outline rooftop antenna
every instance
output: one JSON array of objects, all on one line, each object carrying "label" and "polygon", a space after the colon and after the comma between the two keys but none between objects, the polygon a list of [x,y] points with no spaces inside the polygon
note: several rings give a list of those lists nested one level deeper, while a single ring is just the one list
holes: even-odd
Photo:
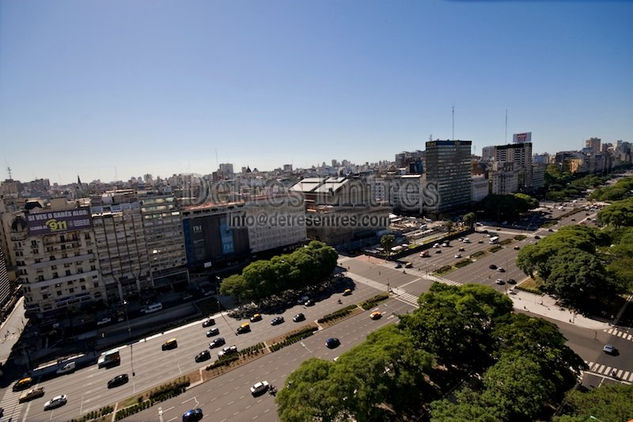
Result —
[{"label": "rooftop antenna", "polygon": [[9,179],[12,180],[12,171],[10,166],[7,167]]},{"label": "rooftop antenna", "polygon": [[455,108],[453,104],[452,109],[452,140],[455,140],[454,133],[454,108]]},{"label": "rooftop antenna", "polygon": [[507,128],[508,120],[507,107],[505,110],[505,128],[504,137],[504,141],[507,145]]},{"label": "rooftop antenna", "polygon": [[218,167],[219,167],[219,163],[218,158],[217,148],[215,148],[214,151],[215,151],[216,165]]}]

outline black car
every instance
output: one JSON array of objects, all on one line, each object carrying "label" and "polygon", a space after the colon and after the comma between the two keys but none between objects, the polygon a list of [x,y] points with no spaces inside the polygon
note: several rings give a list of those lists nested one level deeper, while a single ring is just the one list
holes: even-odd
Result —
[{"label": "black car", "polygon": [[538,235],[536,235],[533,237],[537,240],[541,239],[542,238]]},{"label": "black car", "polygon": [[298,313],[293,317],[293,321],[296,322],[304,321],[305,319],[305,315],[302,313]]},{"label": "black car", "polygon": [[127,374],[122,374],[113,378],[107,382],[107,387],[109,388],[113,388],[124,384],[128,382],[129,378]]},{"label": "black car", "polygon": [[200,362],[208,360],[211,356],[209,351],[208,350],[204,350],[196,355],[195,358],[195,362]]},{"label": "black car", "polygon": [[312,306],[316,303],[310,299],[308,299],[304,304],[304,306]]},{"label": "black car", "polygon": [[497,267],[495,264],[490,264],[489,266],[489,270],[490,269],[494,270],[498,268]]},{"label": "black car", "polygon": [[215,327],[210,329],[206,332],[206,336],[209,337],[215,336],[219,334],[220,333],[219,328]]},{"label": "black car", "polygon": [[202,323],[202,326],[206,328],[207,327],[214,325],[215,325],[215,322],[213,318],[210,318],[206,320]]},{"label": "black car", "polygon": [[340,340],[337,338],[328,338],[326,341],[326,347],[330,348],[331,349],[338,347],[340,344]]},{"label": "black car", "polygon": [[508,285],[509,284],[513,284],[512,285],[516,284],[516,280],[515,280],[511,278],[507,280]]},{"label": "black car", "polygon": [[194,409],[192,409],[184,413],[182,417],[182,421],[185,422],[195,422],[199,421],[203,418],[203,414],[202,409],[198,408]]},{"label": "black car", "polygon": [[218,337],[209,343],[209,348],[214,348],[219,347],[225,344],[225,339],[221,337]]},{"label": "black car", "polygon": [[278,316],[278,317],[273,318],[270,323],[272,325],[278,325],[284,322],[285,321],[283,317],[282,316]]}]

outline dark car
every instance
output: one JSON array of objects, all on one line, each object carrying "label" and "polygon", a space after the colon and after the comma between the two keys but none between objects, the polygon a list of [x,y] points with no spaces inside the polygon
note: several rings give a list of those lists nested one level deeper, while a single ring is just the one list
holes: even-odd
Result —
[{"label": "dark car", "polygon": [[209,337],[215,336],[219,334],[220,333],[219,328],[215,327],[210,329],[206,332],[206,336]]},{"label": "dark car", "polygon": [[516,280],[515,280],[511,278],[507,280],[508,285],[509,284],[513,284],[512,285],[516,284]]},{"label": "dark car", "polygon": [[326,341],[326,347],[330,348],[331,349],[338,347],[340,344],[340,340],[337,338],[328,338]]},{"label": "dark car", "polygon": [[398,263],[397,263],[395,267],[395,268],[400,269],[398,268],[402,268],[402,264]]},{"label": "dark car", "polygon": [[497,267],[495,264],[490,264],[489,266],[489,270],[490,269],[494,270],[498,268]]},{"label": "dark car", "polygon": [[251,331],[250,324],[247,322],[245,322],[237,328],[236,333],[237,334],[242,334],[247,333]]},{"label": "dark car", "polygon": [[107,388],[113,388],[124,384],[128,382],[129,378],[127,374],[123,374],[116,376],[108,381],[107,384]]},{"label": "dark car", "polygon": [[304,306],[312,306],[316,303],[310,299],[308,299],[304,304]]},{"label": "dark car", "polygon": [[210,359],[211,356],[209,351],[208,350],[204,350],[196,355],[194,359],[196,363],[197,362],[202,362],[207,360]]},{"label": "dark car", "polygon": [[202,409],[198,408],[194,409],[189,410],[183,414],[182,419],[183,422],[195,422],[199,421],[203,418],[203,414]]},{"label": "dark car", "polygon": [[215,322],[213,318],[210,318],[206,320],[202,323],[202,326],[206,328],[207,327],[214,325],[215,325]]},{"label": "dark car", "polygon": [[209,343],[209,348],[214,348],[219,347],[225,344],[225,339],[221,337],[218,337]]},{"label": "dark car", "polygon": [[293,321],[296,322],[304,321],[305,319],[305,315],[302,313],[298,313],[293,317]]},{"label": "dark car", "polygon": [[285,321],[283,317],[282,316],[278,316],[278,317],[273,318],[270,323],[272,325],[277,325],[281,324]]},{"label": "dark car", "polygon": [[542,238],[538,235],[536,235],[533,237],[537,240],[541,239]]},{"label": "dark car", "polygon": [[261,314],[257,313],[258,314],[254,314],[250,319],[251,322],[255,322],[263,320]]}]

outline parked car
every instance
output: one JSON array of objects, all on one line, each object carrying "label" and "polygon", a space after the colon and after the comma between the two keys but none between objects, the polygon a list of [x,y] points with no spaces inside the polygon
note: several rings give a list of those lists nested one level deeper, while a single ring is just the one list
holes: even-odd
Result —
[{"label": "parked car", "polygon": [[372,320],[376,320],[381,318],[382,316],[381,312],[377,311],[370,313],[370,317]]},{"label": "parked car", "polygon": [[19,398],[19,403],[21,403],[35,399],[44,396],[44,387],[40,386],[40,387],[33,388],[21,394]]},{"label": "parked car", "polygon": [[202,324],[202,326],[206,328],[207,327],[214,325],[215,325],[215,322],[213,318],[207,318]]},{"label": "parked car", "polygon": [[326,347],[332,349],[338,347],[340,344],[340,340],[337,338],[328,338],[326,341]]},{"label": "parked car", "polygon": [[194,359],[196,363],[197,362],[200,362],[208,360],[211,356],[209,351],[208,350],[204,350],[196,355]]},{"label": "parked car", "polygon": [[258,314],[254,314],[250,319],[251,322],[255,322],[263,320],[261,314],[257,313]]},{"label": "parked car", "polygon": [[214,348],[219,347],[225,344],[225,339],[222,337],[218,337],[209,343],[209,347],[210,349]]},{"label": "parked car", "polygon": [[206,332],[206,336],[209,337],[215,336],[220,334],[219,328],[215,327],[210,329]]},{"label": "parked car", "polygon": [[266,380],[255,383],[253,386],[250,387],[250,391],[253,396],[257,396],[262,394],[266,392],[269,388],[269,384]]},{"label": "parked car", "polygon": [[231,346],[227,346],[218,352],[218,357],[223,357],[221,356],[229,355],[238,352],[236,344]]},{"label": "parked car", "polygon": [[46,402],[44,406],[44,410],[48,410],[63,406],[67,403],[67,396],[62,394],[54,397],[50,400]]},{"label": "parked car", "polygon": [[127,374],[120,374],[122,375],[118,375],[111,379],[107,382],[107,388],[113,388],[124,384],[128,382],[129,378]]},{"label": "parked car", "polygon": [[293,321],[296,322],[304,321],[305,319],[305,315],[302,313],[298,313],[293,317]]},{"label": "parked car", "polygon": [[274,325],[278,325],[283,323],[284,322],[284,318],[281,316],[277,316],[271,320],[270,324],[274,326]]},{"label": "parked car", "polygon": [[203,417],[203,414],[202,409],[198,408],[194,409],[191,409],[184,413],[182,417],[182,422],[196,422],[200,421]]}]

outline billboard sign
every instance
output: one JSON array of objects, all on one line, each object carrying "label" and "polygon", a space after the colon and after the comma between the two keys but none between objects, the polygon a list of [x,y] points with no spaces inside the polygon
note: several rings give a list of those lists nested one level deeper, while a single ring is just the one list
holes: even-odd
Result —
[{"label": "billboard sign", "polygon": [[90,207],[81,207],[81,208],[59,211],[53,211],[34,213],[30,213],[26,215],[30,235],[57,234],[61,234],[70,231],[90,228],[92,225]]},{"label": "billboard sign", "polygon": [[518,143],[531,143],[531,132],[528,132],[524,133],[518,133],[513,135],[513,143],[517,144]]}]

